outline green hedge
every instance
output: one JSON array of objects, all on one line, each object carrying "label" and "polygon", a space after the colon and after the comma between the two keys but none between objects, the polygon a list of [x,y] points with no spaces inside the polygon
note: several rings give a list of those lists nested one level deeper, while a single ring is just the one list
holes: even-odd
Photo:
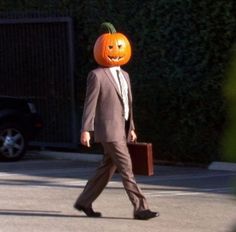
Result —
[{"label": "green hedge", "polygon": [[227,118],[229,119],[226,128],[225,132],[223,137],[224,153],[226,160],[232,162],[236,162],[236,145],[235,141],[236,135],[236,106],[235,108],[236,102],[236,44],[233,50],[232,48],[232,58],[231,58],[229,67],[227,71],[227,76],[226,83],[224,87],[224,93],[227,99],[227,110],[228,114]]},{"label": "green hedge", "polygon": [[220,143],[225,123],[225,103],[222,93],[222,87],[225,77],[225,69],[229,58],[229,51],[232,46],[235,35],[236,22],[235,17],[235,0],[152,0],[146,1],[128,0],[105,0],[101,1],[93,0],[51,0],[45,1],[41,0],[1,0],[0,5],[0,11],[12,10],[17,11],[28,10],[57,11],[66,12],[74,18],[75,25],[76,73],[78,93],[77,99],[79,105],[83,103],[86,76],[89,71],[97,65],[93,62],[92,52],[93,44],[98,35],[98,29],[101,22],[108,21],[112,22],[118,31],[125,33],[131,41],[133,52],[132,61],[124,67],[130,74],[133,83],[135,117],[136,125],[140,141],[153,141],[156,157],[161,160],[169,160],[189,162],[207,162],[217,159],[221,159]]}]

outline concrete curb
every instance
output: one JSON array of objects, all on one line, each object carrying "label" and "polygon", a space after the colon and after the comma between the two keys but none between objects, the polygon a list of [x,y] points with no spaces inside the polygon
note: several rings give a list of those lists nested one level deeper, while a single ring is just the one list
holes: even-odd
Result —
[{"label": "concrete curb", "polygon": [[100,162],[102,159],[102,155],[98,154],[93,154],[70,152],[64,152],[52,151],[48,151],[44,150],[46,151],[29,151],[28,154],[30,156],[36,158],[38,157],[48,159],[68,160],[89,161],[87,162]]},{"label": "concrete curb", "polygon": [[209,170],[214,170],[227,171],[231,171],[236,172],[236,163],[222,162],[212,162],[208,167]]},{"label": "concrete curb", "polygon": [[[44,150],[46,151],[29,151],[28,154],[31,157],[36,158],[38,157],[48,159],[68,160],[75,160],[80,161],[91,162],[96,163],[101,161],[103,156],[100,154],[92,154],[84,153],[70,152],[50,151]],[[208,167],[209,170],[229,171],[231,171],[236,172],[236,163],[222,162],[212,162]]]}]

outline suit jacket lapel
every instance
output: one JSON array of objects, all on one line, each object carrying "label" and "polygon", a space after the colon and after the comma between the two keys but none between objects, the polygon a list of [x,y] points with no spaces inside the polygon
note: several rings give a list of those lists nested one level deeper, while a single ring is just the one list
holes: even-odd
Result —
[{"label": "suit jacket lapel", "polygon": [[114,79],[114,78],[108,68],[105,68],[104,70],[109,79],[116,90],[119,96],[122,98],[121,94],[120,93],[119,89],[115,80]]}]

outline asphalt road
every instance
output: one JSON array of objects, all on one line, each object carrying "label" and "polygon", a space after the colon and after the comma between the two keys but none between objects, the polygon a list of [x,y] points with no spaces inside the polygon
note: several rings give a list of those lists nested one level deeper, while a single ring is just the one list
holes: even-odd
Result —
[{"label": "asphalt road", "polygon": [[132,219],[132,207],[122,187],[121,179],[117,173],[102,194],[94,204],[94,209],[102,212],[103,217],[95,219],[86,217],[81,213],[73,209],[73,204],[79,194],[82,190],[88,178],[94,171],[98,163],[78,160],[66,160],[41,157],[34,158],[30,156],[20,162],[10,163],[0,163],[0,232],[142,232],[230,232],[236,222],[236,202],[233,193],[233,183],[236,173],[223,171],[211,171],[203,168],[162,166],[155,166],[155,175],[151,177],[137,176],[137,181],[147,197],[151,209],[159,211],[161,216],[148,221],[140,221]]}]

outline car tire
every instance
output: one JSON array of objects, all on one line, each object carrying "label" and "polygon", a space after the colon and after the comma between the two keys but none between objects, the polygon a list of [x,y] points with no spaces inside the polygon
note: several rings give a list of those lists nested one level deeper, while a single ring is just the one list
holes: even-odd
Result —
[{"label": "car tire", "polygon": [[22,127],[15,123],[4,123],[4,124],[0,126],[0,160],[5,161],[16,161],[22,158],[24,155],[26,151],[28,141],[27,137],[26,132]]}]

